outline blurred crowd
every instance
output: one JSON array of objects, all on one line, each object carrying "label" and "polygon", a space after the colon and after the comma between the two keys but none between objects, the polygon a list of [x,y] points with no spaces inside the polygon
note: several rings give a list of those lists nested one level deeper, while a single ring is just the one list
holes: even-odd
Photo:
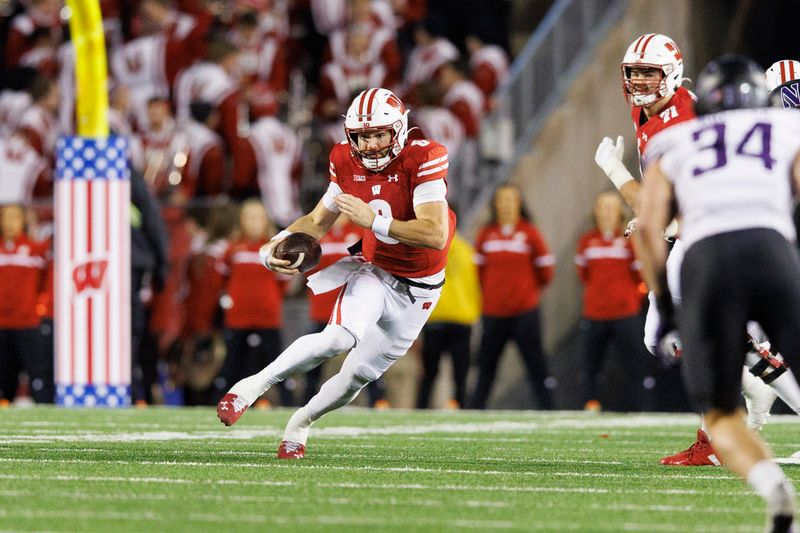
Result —
[{"label": "blurred crowd", "polygon": [[[164,401],[164,383],[186,388],[186,403],[207,403],[238,378],[262,367],[282,350],[283,298],[303,295],[302,283],[281,279],[260,266],[257,251],[262,244],[316,201],[327,185],[328,148],[344,139],[343,115],[352,98],[366,87],[390,87],[410,106],[414,136],[434,138],[447,146],[451,158],[450,197],[463,200],[476,191],[477,137],[482,118],[492,107],[492,94],[506,77],[509,63],[504,40],[507,26],[504,2],[422,0],[100,0],[108,63],[109,123],[111,134],[128,137],[134,185],[144,184],[132,222],[134,399],[143,403]],[[52,399],[52,262],[53,174],[58,136],[77,134],[74,84],[75,58],[63,0],[0,0],[0,202],[3,206],[2,305],[0,355],[3,402],[14,398],[22,370],[21,392],[39,401]],[[348,223],[332,232],[327,248],[340,251],[358,232]],[[310,321],[317,325],[327,321],[326,303],[310,303]],[[380,383],[370,391],[375,403],[386,399]],[[304,395],[311,394],[321,377],[310,375]],[[291,403],[293,391],[283,390],[281,402]],[[463,386],[457,404],[465,405]]]},{"label": "blurred crowd", "polygon": [[[315,202],[327,186],[327,155],[331,146],[344,139],[343,114],[354,96],[367,87],[384,86],[400,94],[410,109],[414,135],[442,141],[450,153],[449,196],[455,205],[469,199],[479,185],[475,170],[481,119],[493,106],[492,95],[507,75],[509,59],[501,40],[507,24],[501,2],[412,0],[101,0],[109,76],[109,124],[111,133],[129,138],[132,179],[132,315],[133,399],[138,403],[212,404],[238,379],[254,373],[274,359],[288,341],[285,302],[305,299],[305,324],[316,332],[326,325],[337,294],[314,295],[304,289],[302,279],[286,279],[262,267],[258,248]],[[0,297],[0,404],[21,396],[48,403],[53,399],[53,313],[52,202],[56,139],[75,134],[74,56],[62,0],[1,1],[0,170]],[[451,247],[442,297],[418,343],[420,362],[416,406],[487,407],[504,349],[509,341],[516,343],[536,406],[551,409],[555,382],[542,347],[539,301],[554,275],[554,259],[523,203],[518,187],[500,186],[491,200],[491,217],[472,244],[458,234]],[[622,237],[623,209],[616,195],[600,195],[594,210],[595,228],[581,238],[576,258],[578,276],[585,285],[580,378],[586,409],[599,409],[598,381],[607,345],[613,341],[623,353],[640,352],[642,286],[629,242]],[[343,217],[323,240],[322,268],[341,258],[362,232]],[[300,380],[289,380],[271,400],[290,406],[315,395],[322,379],[321,366]],[[453,381],[444,403],[433,403],[434,387],[443,353],[450,356]],[[370,405],[387,406],[386,387],[381,379],[368,388]],[[467,390],[469,369],[477,376],[474,390]]]}]

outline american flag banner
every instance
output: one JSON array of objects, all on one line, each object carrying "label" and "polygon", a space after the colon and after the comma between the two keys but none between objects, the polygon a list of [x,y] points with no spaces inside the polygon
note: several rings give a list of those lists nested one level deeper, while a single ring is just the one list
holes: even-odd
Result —
[{"label": "american flag banner", "polygon": [[130,406],[131,361],[130,228],[130,189],[129,152],[126,138],[121,137],[91,138],[75,136],[59,138],[57,146],[55,201],[55,363],[56,403],[62,406]]}]

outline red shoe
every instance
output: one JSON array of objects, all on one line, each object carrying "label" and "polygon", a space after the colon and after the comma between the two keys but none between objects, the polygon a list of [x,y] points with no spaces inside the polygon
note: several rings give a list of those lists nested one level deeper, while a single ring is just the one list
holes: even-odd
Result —
[{"label": "red shoe", "polygon": [[248,407],[247,403],[243,401],[237,394],[227,393],[223,397],[218,403],[217,408],[217,415],[221,422],[227,426],[231,426],[239,420]]},{"label": "red shoe", "polygon": [[305,455],[305,445],[290,441],[281,441],[277,454],[277,459],[302,459]]},{"label": "red shoe", "polygon": [[678,453],[674,455],[665,457],[660,460],[660,464],[675,466],[721,466],[722,464],[711,444],[706,433],[701,429],[697,429],[697,441],[686,450]]}]

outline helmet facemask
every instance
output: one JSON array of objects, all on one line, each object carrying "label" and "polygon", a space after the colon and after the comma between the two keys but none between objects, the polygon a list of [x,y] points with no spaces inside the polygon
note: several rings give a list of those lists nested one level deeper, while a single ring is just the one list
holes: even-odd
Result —
[{"label": "helmet facemask", "polygon": [[[353,156],[359,158],[363,165],[370,171],[379,171],[386,167],[402,149],[398,140],[398,134],[401,124],[397,122],[392,125],[375,128],[367,128],[359,130],[346,129],[346,131]],[[385,132],[390,132],[390,140],[385,146],[375,149],[366,149],[362,150],[359,146],[359,136],[362,134]]]},{"label": "helmet facemask", "polygon": [[[638,107],[649,106],[671,93],[667,84],[667,78],[672,70],[672,65],[666,65],[642,64],[638,63],[636,64],[622,64],[623,90],[629,105]],[[654,69],[660,74],[660,78],[640,78],[632,79],[631,72],[635,69]]]}]

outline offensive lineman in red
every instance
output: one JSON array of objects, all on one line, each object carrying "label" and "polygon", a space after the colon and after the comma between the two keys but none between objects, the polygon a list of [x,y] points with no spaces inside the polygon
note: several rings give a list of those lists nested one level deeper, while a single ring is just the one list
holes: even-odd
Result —
[{"label": "offensive lineman in red", "polygon": [[326,413],[351,402],[363,387],[379,378],[395,361],[404,355],[419,334],[440,296],[448,250],[455,228],[455,216],[446,201],[447,150],[432,140],[413,140],[407,144],[408,112],[402,102],[388,89],[374,88],[361,92],[351,103],[345,118],[347,140],[333,147],[330,154],[330,183],[327,192],[312,211],[296,220],[261,249],[266,267],[277,272],[296,275],[299,271],[287,268],[289,262],[272,257],[276,245],[292,232],[303,232],[320,239],[342,212],[364,229],[363,255],[345,258],[309,278],[309,286],[317,295],[343,285],[328,325],[322,332],[300,337],[264,370],[237,383],[218,403],[217,414],[226,426],[235,423],[249,406],[270,387],[296,373],[310,370],[340,352],[350,351],[339,373],[324,383],[319,392],[290,418],[278,451],[278,459],[302,459],[311,424]]}]

